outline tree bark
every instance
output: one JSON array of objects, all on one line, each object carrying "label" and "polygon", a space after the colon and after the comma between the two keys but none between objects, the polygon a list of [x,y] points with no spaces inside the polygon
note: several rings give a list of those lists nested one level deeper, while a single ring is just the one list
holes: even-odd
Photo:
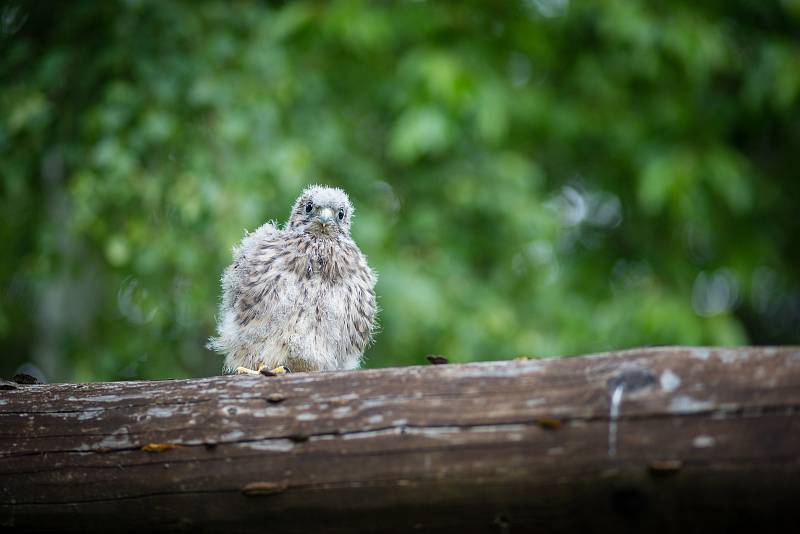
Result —
[{"label": "tree bark", "polygon": [[0,526],[9,531],[149,531],[392,532],[410,530],[453,532],[702,532],[739,529],[796,532],[800,517],[800,347],[724,349],[661,347],[571,358],[461,364],[277,376],[233,376],[173,381],[38,385],[0,383]]}]

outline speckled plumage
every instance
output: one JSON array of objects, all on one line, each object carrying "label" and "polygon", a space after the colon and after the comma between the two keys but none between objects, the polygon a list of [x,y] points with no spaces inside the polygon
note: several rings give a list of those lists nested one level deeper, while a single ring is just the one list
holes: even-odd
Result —
[{"label": "speckled plumage", "polygon": [[317,371],[358,368],[374,331],[377,312],[375,293],[376,274],[367,265],[366,259],[350,236],[353,208],[345,192],[337,188],[313,186],[303,191],[295,203],[288,222],[282,230],[270,221],[248,235],[233,249],[234,263],[227,268],[222,277],[222,297],[217,337],[211,339],[208,346],[226,355],[224,370],[231,373],[239,366],[255,369],[262,365],[271,368],[283,365],[294,371]]}]

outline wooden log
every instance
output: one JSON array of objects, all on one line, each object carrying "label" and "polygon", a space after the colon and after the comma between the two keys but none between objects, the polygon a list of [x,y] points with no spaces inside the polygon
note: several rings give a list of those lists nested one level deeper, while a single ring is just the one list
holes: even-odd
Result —
[{"label": "wooden log", "polygon": [[268,377],[235,376],[173,381],[43,385],[1,385],[0,398],[0,525],[4,531],[154,531],[391,532],[410,530],[453,532],[703,532],[741,529],[796,532],[800,510],[800,348],[670,348],[651,348],[573,358],[444,365]]}]

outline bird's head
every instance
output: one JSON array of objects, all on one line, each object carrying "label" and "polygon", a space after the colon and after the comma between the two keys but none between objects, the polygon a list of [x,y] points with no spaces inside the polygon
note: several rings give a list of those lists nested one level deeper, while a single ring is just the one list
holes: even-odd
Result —
[{"label": "bird's head", "polygon": [[340,234],[349,235],[350,225],[354,211],[347,195],[342,189],[315,185],[305,189],[295,203],[288,224],[291,229],[300,232],[323,236],[333,237]]}]

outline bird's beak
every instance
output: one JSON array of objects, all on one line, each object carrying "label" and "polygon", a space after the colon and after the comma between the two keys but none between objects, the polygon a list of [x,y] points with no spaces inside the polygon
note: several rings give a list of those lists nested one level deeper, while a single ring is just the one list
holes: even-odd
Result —
[{"label": "bird's beak", "polygon": [[323,208],[319,211],[318,218],[322,224],[326,224],[334,220],[334,212],[331,208]]}]

